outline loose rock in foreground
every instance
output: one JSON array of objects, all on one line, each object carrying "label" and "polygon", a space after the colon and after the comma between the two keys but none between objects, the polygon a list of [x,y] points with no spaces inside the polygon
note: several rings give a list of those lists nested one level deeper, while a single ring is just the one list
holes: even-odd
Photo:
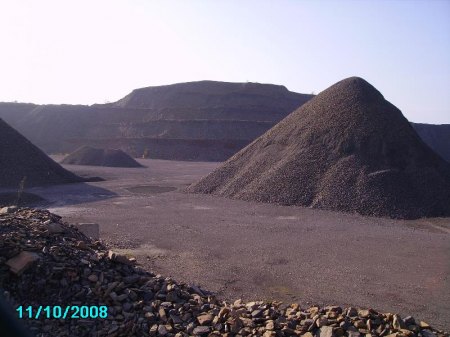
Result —
[{"label": "loose rock in foreground", "polygon": [[10,303],[15,307],[20,306],[59,305],[63,307],[70,305],[83,306],[108,306],[108,315],[107,319],[22,319],[38,337],[106,336],[110,337],[129,336],[162,336],[173,337],[202,336],[255,336],[272,337],[293,336],[316,337],[448,337],[449,333],[432,328],[428,324],[410,316],[403,318],[396,314],[382,313],[369,309],[344,308],[336,306],[300,308],[298,304],[285,305],[278,302],[265,302],[259,301],[244,303],[241,299],[231,303],[217,299],[214,295],[194,286],[178,283],[171,279],[147,272],[136,266],[134,260],[110,250],[101,243],[88,238],[75,227],[62,222],[60,217],[47,211],[28,209],[15,209],[0,215],[0,287]]}]

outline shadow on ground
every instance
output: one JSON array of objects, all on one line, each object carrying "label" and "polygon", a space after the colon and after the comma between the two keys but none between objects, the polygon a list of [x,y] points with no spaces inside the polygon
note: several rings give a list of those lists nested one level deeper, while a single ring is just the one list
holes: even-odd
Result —
[{"label": "shadow on ground", "polygon": [[[41,187],[26,188],[19,200],[19,205],[22,206],[47,207],[68,206],[70,205],[83,204],[117,197],[117,194],[104,188],[88,183],[75,183],[71,184],[67,184]],[[14,204],[18,198],[18,191],[13,189],[0,189],[0,203],[9,204]]]}]

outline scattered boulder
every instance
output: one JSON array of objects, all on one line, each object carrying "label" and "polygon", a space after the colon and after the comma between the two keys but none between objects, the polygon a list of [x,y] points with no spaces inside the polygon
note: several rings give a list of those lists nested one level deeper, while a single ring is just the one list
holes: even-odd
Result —
[{"label": "scattered boulder", "polygon": [[96,240],[98,240],[100,237],[99,224],[95,223],[78,223],[73,225],[85,235],[90,238]]},{"label": "scattered boulder", "polygon": [[14,274],[19,275],[21,274],[35,262],[39,259],[39,255],[33,252],[25,251],[21,251],[20,253],[7,261],[6,264]]},{"label": "scattered boulder", "polygon": [[5,206],[7,207],[2,207],[0,210],[0,215],[3,214],[7,214],[12,213],[18,208],[15,206]]},{"label": "scattered boulder", "polygon": [[83,146],[70,154],[64,158],[61,162],[62,164],[83,165],[95,166],[118,167],[125,167],[130,168],[143,167],[137,161],[121,150],[117,149],[101,149],[95,148],[88,146]]},{"label": "scattered boulder", "polygon": [[198,323],[201,325],[208,325],[213,321],[214,317],[212,315],[208,314],[204,314],[197,317]]},{"label": "scattered boulder", "polygon": [[112,261],[114,261],[118,263],[129,264],[129,265],[134,264],[134,261],[126,256],[125,255],[114,252],[111,250],[109,250],[108,253],[108,258]]},{"label": "scattered boulder", "polygon": [[64,227],[60,224],[56,222],[47,221],[49,222],[47,223],[45,223],[47,227],[47,230],[49,234],[60,234],[65,232],[65,231]]},{"label": "scattered boulder", "polygon": [[206,193],[240,199],[288,205],[296,205],[376,216],[399,218],[437,217],[450,215],[450,165],[428,147],[420,138],[399,110],[385,99],[378,90],[361,78],[353,77],[338,82],[309,101],[204,178],[189,187],[187,191],[195,193]]}]

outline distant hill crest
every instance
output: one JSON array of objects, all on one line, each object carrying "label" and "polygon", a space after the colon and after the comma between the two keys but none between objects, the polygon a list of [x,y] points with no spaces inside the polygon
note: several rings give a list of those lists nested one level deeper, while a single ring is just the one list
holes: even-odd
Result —
[{"label": "distant hill crest", "polygon": [[[212,81],[197,81],[136,89],[117,102],[105,104],[95,104],[91,106],[75,105],[41,105],[18,103],[0,103],[0,117],[6,121],[47,153],[69,153],[84,145],[102,148],[118,148],[135,157],[140,157],[145,153],[151,158],[175,160],[223,161],[230,157],[284,118],[290,113],[310,100],[314,95],[295,93],[280,85],[253,83],[236,83]],[[449,125],[441,127],[430,126],[422,127],[417,125],[416,130],[430,146],[444,158],[450,162]],[[362,94],[370,87],[355,76],[346,80],[353,81],[353,95]],[[377,91],[368,91],[375,97],[381,94]]]},{"label": "distant hill crest", "polygon": [[[136,89],[115,103],[111,103],[112,106],[134,108],[155,108],[162,105],[166,107],[173,107],[206,106],[214,104],[223,105],[227,103],[224,99],[233,100],[241,104],[251,104],[252,99],[257,103],[255,96],[274,98],[296,99],[309,96],[291,92],[285,87],[280,85],[253,83],[252,82],[240,83],[210,81],[206,81],[187,82],[161,86],[153,86]],[[236,100],[239,96],[240,101]],[[233,104],[232,101],[227,104]]]}]

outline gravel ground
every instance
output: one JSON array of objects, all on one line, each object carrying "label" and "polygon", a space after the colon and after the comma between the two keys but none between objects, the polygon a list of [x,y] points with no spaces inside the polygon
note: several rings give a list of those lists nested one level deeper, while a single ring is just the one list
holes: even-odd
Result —
[{"label": "gravel ground", "polygon": [[[410,316],[402,317],[394,313],[381,313],[371,309],[343,308],[335,306],[301,308],[297,303],[288,304],[275,301],[253,301],[246,303],[239,299],[232,303],[217,299],[214,295],[194,285],[177,284],[173,279],[147,272],[135,265],[136,260],[111,250],[100,242],[87,237],[74,226],[62,221],[60,217],[45,210],[8,208],[0,208],[0,289],[12,308],[47,306],[54,308],[49,315],[79,315],[68,309],[55,312],[54,305],[67,307],[82,302],[81,308],[90,308],[88,312],[106,319],[39,319],[27,312],[22,320],[37,337],[90,337],[164,337],[233,337],[251,336],[260,337],[360,337],[364,335],[394,337],[450,337],[449,333],[432,327],[428,323]],[[0,323],[0,335],[11,336],[11,331],[2,331],[8,325]],[[38,310],[34,315],[41,315]]]},{"label": "gravel ground", "polygon": [[183,282],[198,284],[226,299],[263,300],[281,300],[290,303],[370,307],[380,311],[411,315],[429,322],[439,328],[448,328],[450,320],[450,239],[450,218],[445,218],[408,221],[366,217],[293,206],[281,206],[184,193],[179,191],[217,167],[220,163],[204,163],[155,160],[138,160],[146,169],[124,169],[65,165],[64,167],[82,176],[101,176],[107,181],[84,184],[76,184],[30,189],[53,203],[49,207],[52,212],[62,215],[67,222],[99,222],[102,239],[120,251],[134,254],[144,267]]}]

